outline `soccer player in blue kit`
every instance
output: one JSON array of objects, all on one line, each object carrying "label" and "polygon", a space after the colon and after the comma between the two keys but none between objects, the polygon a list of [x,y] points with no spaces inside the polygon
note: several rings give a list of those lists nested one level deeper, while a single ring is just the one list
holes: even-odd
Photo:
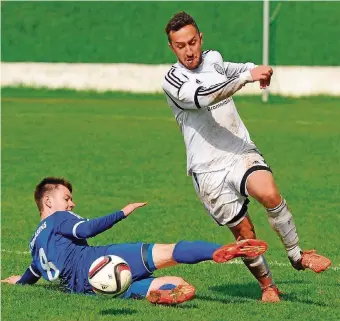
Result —
[{"label": "soccer player in blue kit", "polygon": [[152,276],[153,271],[180,263],[193,264],[208,260],[213,260],[218,263],[226,262],[236,257],[255,257],[266,251],[267,247],[265,242],[258,240],[246,240],[223,246],[209,242],[197,241],[192,242],[182,241],[175,244],[134,243],[128,244],[112,244],[104,246],[89,246],[86,239],[97,235],[109,229],[115,224],[124,219],[136,209],[147,204],[145,203],[135,203],[125,206],[121,211],[105,216],[88,220],[72,212],[75,205],[72,198],[72,184],[64,178],[46,177],[36,187],[34,195],[40,214],[41,220],[29,244],[30,251],[33,259],[31,264],[23,275],[15,275],[1,281],[6,283],[23,285],[36,283],[42,277],[48,281],[54,281],[58,279],[66,291],[74,293],[94,294],[88,280],[88,272],[91,265],[97,258],[106,255],[116,255],[121,257],[129,264],[132,274],[132,283],[128,290],[120,296],[124,298],[147,298],[151,303],[166,304],[176,304],[184,302],[192,298],[195,293],[195,288],[179,277],[170,276],[156,277]]}]

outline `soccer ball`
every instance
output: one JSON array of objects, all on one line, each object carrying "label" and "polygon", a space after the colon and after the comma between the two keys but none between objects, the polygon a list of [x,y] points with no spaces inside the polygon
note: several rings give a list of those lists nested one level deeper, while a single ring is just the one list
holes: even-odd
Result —
[{"label": "soccer ball", "polygon": [[127,290],[130,285],[132,281],[132,275],[131,270],[127,262],[120,257],[113,255],[107,255],[99,258],[94,261],[91,266],[88,274],[88,278],[89,282],[92,287],[93,291],[98,294],[102,294],[109,295],[115,297],[123,293]]}]

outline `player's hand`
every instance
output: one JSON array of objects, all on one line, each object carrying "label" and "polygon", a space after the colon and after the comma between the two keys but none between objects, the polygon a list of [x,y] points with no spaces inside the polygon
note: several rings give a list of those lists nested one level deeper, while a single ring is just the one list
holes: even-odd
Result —
[{"label": "player's hand", "polygon": [[17,284],[15,283],[21,279],[21,276],[19,275],[15,275],[11,276],[3,280],[1,280],[1,284],[2,283]]},{"label": "player's hand", "polygon": [[260,89],[264,89],[268,87],[270,84],[271,78],[271,74],[267,79],[263,79],[259,81],[260,83]]},{"label": "player's hand", "polygon": [[264,89],[268,87],[270,84],[271,76],[266,79],[261,80],[259,81],[260,83],[260,89]]},{"label": "player's hand", "polygon": [[253,79],[253,81],[260,81],[260,87],[261,89],[265,88],[270,85],[270,80],[273,73],[273,69],[269,66],[266,66],[262,65],[257,67],[256,67],[250,71]]},{"label": "player's hand", "polygon": [[133,203],[129,204],[122,209],[123,212],[126,217],[132,213],[132,212],[138,208],[145,206],[148,203],[144,202],[142,203]]}]

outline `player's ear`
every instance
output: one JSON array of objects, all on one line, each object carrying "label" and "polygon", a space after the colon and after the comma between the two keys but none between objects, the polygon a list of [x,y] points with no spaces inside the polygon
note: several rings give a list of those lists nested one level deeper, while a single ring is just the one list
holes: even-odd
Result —
[{"label": "player's ear", "polygon": [[47,195],[46,194],[43,198],[43,204],[48,207],[51,208],[52,206],[51,200],[49,196]]},{"label": "player's ear", "polygon": [[171,42],[168,42],[168,45],[172,52],[173,51],[176,55],[176,53],[173,47]]},{"label": "player's ear", "polygon": [[203,44],[203,33],[201,32],[199,33],[201,44]]}]

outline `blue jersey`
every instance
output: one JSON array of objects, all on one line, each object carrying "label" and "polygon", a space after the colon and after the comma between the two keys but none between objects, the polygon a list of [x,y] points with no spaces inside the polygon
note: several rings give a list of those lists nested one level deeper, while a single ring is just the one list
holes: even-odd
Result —
[{"label": "blue jersey", "polygon": [[74,213],[69,211],[60,211],[53,214],[41,221],[30,241],[29,246],[32,257],[32,263],[29,268],[30,272],[37,278],[43,277],[46,281],[53,281],[60,279],[62,285],[68,290],[75,292],[85,292],[90,289],[87,282],[87,275],[88,269],[84,269],[85,265],[89,267],[94,260],[105,253],[106,247],[92,247],[88,245],[86,238],[94,236],[109,228],[118,221],[124,218],[124,212],[118,212],[101,218],[90,220],[85,219]]},{"label": "blue jersey", "polygon": [[41,276],[48,281],[53,281],[60,278],[65,285],[72,279],[73,271],[77,261],[88,245],[86,239],[79,239],[74,235],[64,235],[67,233],[63,233],[63,226],[66,225],[75,227],[81,222],[85,221],[83,218],[70,212],[64,211],[66,212],[57,212],[39,223],[37,230],[30,241],[29,246],[32,255],[33,261],[30,268],[37,276]]},{"label": "blue jersey", "polygon": [[17,284],[32,284],[37,282],[41,276],[48,281],[54,281],[59,279],[63,288],[68,291],[79,293],[93,293],[90,285],[88,281],[88,272],[91,265],[96,259],[104,255],[117,255],[123,258],[129,265],[131,269],[133,281],[150,276],[155,268],[152,262],[152,248],[147,244],[140,243],[126,244],[113,244],[105,246],[89,246],[86,239],[94,236],[110,228],[116,223],[125,218],[124,213],[121,211],[102,217],[89,220],[85,219],[74,213],[69,211],[58,211],[41,221],[30,241],[29,246],[33,259],[30,266]]}]

